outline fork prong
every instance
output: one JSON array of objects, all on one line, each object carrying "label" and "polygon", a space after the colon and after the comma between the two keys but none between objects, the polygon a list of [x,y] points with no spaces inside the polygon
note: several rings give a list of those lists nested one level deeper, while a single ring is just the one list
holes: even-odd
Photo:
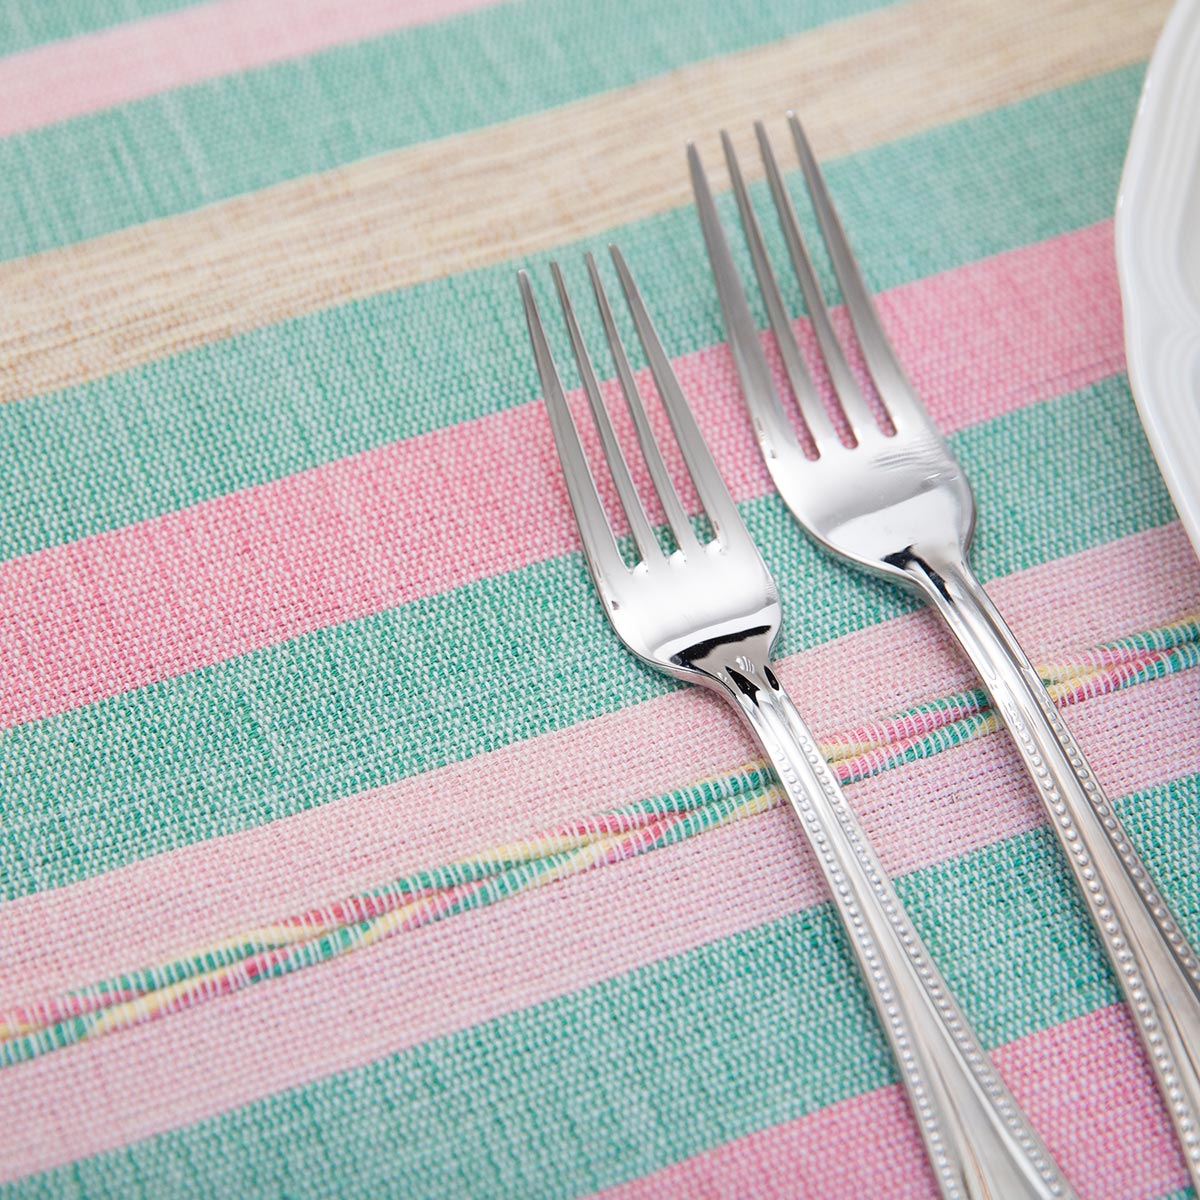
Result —
[{"label": "fork prong", "polygon": [[893,349],[849,243],[821,171],[801,123],[794,112],[789,112],[788,121],[798,158],[818,223],[861,349],[877,391],[894,424],[898,425],[914,418],[929,421]]},{"label": "fork prong", "polygon": [[770,322],[794,397],[817,447],[831,443],[837,436],[833,425],[817,392],[799,346],[781,294],[777,278],[768,257],[761,229],[746,186],[732,141],[727,132],[722,129],[721,138],[727,166],[747,242]]},{"label": "fork prong", "polygon": [[543,395],[571,504],[585,555],[595,579],[614,578],[628,571],[618,548],[585,456],[546,337],[527,272],[521,269],[517,275]]},{"label": "fork prong", "polygon": [[580,330],[571,299],[558,264],[553,261],[550,266],[581,381],[588,400],[607,464],[641,559],[647,560],[660,555],[661,551],[634,484],[602,396],[594,369]]},{"label": "fork prong", "polygon": [[714,202],[708,180],[695,145],[689,143],[687,151],[689,167],[697,209],[732,355],[743,393],[759,441],[769,448],[784,445],[793,434],[760,342],[757,329]]},{"label": "fork prong", "polygon": [[878,424],[852,373],[840,342],[833,328],[829,312],[797,219],[796,213],[764,125],[760,122],[755,122],[755,131],[777,214],[825,365],[838,400],[855,436],[859,438]]},{"label": "fork prong", "polygon": [[676,545],[686,553],[698,548],[696,537],[664,462],[657,442],[650,427],[644,404],[641,399],[594,257],[589,251],[585,257],[595,296],[618,377],[635,428],[638,441]]},{"label": "fork prong", "polygon": [[736,539],[749,539],[749,534],[704,441],[626,263],[618,248],[614,244],[610,250],[635,326],[686,466],[714,529],[718,541],[730,544]]}]

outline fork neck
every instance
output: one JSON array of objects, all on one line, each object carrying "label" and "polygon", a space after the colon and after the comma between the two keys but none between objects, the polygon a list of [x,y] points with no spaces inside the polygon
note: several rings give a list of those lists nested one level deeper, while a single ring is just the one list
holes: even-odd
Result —
[{"label": "fork neck", "polygon": [[911,550],[891,558],[889,564],[906,578],[942,617],[977,670],[990,693],[1001,687],[1006,694],[1041,695],[1041,684],[1036,672],[970,566],[963,550],[955,548],[918,554]]},{"label": "fork neck", "polygon": [[910,547],[884,558],[888,574],[921,593],[935,608],[954,623],[963,604],[978,604],[983,589],[969,565],[964,548],[958,545]]},{"label": "fork neck", "polygon": [[772,626],[762,625],[709,639],[693,644],[670,656],[675,673],[691,682],[730,694],[735,698],[750,695],[760,690],[779,691],[780,685],[770,668],[771,648],[777,632]]},{"label": "fork neck", "polygon": [[771,666],[771,652],[776,630],[763,626],[732,636],[698,644],[674,658],[682,676],[720,693],[737,708],[745,721],[762,737],[766,724],[790,723],[794,710]]}]

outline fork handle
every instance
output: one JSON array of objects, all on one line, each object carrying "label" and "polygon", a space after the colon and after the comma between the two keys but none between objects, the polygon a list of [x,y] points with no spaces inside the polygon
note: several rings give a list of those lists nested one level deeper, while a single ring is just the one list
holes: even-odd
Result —
[{"label": "fork handle", "polygon": [[911,557],[903,568],[944,618],[975,667],[1020,752],[1081,891],[1128,1004],[1185,1155],[1193,1184],[1200,1192],[1200,962],[1033,667],[963,557],[952,553],[942,561]]},{"label": "fork handle", "polygon": [[815,741],[769,667],[741,657],[715,676],[763,745],[818,860],[894,1054],[943,1200],[1069,1200],[1074,1194],[990,1062],[926,950]]}]

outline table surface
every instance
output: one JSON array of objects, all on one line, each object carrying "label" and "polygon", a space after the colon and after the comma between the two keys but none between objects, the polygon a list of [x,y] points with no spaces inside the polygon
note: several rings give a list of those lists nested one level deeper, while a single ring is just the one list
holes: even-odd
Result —
[{"label": "table surface", "polygon": [[1125,375],[1110,216],[1145,63],[1167,10],[1162,0],[1048,0],[1034,7],[973,0],[355,0],[12,0],[0,15],[0,1060],[0,1196],[932,1197],[935,1193],[885,1045],[807,851],[753,742],[713,698],[674,685],[636,664],[607,628],[584,571],[533,369],[514,272],[527,266],[550,312],[549,258],[582,290],[584,249],[624,248],[722,470],[779,583],[785,610],[780,673],[826,748],[922,932],[1005,1077],[1083,1197],[1155,1200],[1192,1193],[1118,993],[1018,762],[946,634],[908,599],[829,560],[804,539],[772,491],[744,415],[689,194],[682,146],[694,138],[724,192],[716,133],[729,128],[762,192],[751,122],[802,113],[905,367],[967,468],[980,504],[974,562],[1054,692],[1186,926],[1200,933],[1200,573],[1139,428]]}]

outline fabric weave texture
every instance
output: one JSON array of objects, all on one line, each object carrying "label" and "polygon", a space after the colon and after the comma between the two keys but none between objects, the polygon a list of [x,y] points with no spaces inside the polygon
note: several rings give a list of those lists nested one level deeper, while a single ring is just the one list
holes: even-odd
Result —
[{"label": "fabric weave texture", "polygon": [[830,560],[805,539],[773,492],[743,409],[688,191],[682,144],[692,137],[715,168],[717,130],[728,127],[751,165],[752,119],[802,113],[900,358],[969,473],[980,510],[972,561],[1035,662],[1184,924],[1200,938],[1200,564],[1180,527],[1141,431],[1125,374],[1110,215],[1145,64],[1168,6],[1161,0],[1051,0],[1033,10],[981,0],[355,0],[11,0],[0,21],[0,624],[0,1197],[901,1197],[936,1196],[882,1036],[815,868],[756,746],[719,703],[643,668],[612,636],[584,569],[527,343],[514,271],[527,267],[549,312],[548,259],[584,294],[583,252],[621,243],[735,499],[779,582],[785,617],[779,673],[819,738],[929,946],[1005,1078],[1083,1197],[1183,1200],[1187,1176],[1116,987],[1018,760],[948,635],[908,598]]}]

